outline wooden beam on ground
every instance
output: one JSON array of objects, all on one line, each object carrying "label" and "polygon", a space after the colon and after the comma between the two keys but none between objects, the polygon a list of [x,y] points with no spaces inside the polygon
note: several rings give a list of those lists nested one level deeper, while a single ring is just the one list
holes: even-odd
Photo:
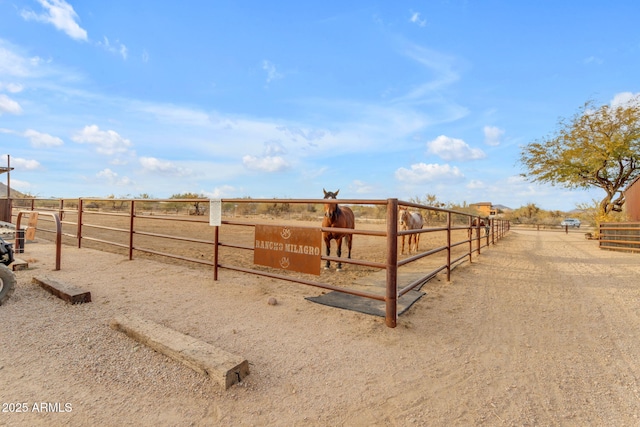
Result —
[{"label": "wooden beam on ground", "polygon": [[198,372],[208,376],[221,385],[224,390],[241,381],[249,374],[249,366],[248,361],[212,345],[150,321],[133,316],[121,316],[114,319],[109,323],[112,329],[122,331],[130,337],[184,364]]},{"label": "wooden beam on ground", "polygon": [[81,289],[73,285],[68,284],[56,281],[46,277],[33,277],[32,282],[38,284],[43,288],[52,294],[72,304],[91,302],[91,296],[90,292]]},{"label": "wooden beam on ground", "polygon": [[28,269],[28,262],[25,261],[21,259],[15,258],[11,265],[10,266],[13,271],[17,271],[24,270]]}]

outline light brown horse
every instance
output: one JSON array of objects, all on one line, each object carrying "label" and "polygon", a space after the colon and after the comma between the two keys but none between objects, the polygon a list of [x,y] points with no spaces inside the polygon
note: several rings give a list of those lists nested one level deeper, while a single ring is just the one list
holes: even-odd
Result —
[{"label": "light brown horse", "polygon": [[[322,224],[323,228],[346,228],[355,229],[355,218],[352,210],[348,207],[341,207],[336,203],[326,203],[324,206],[324,216]],[[342,241],[345,237],[348,251],[348,258],[351,258],[352,238],[353,234],[349,233],[333,232],[323,231],[323,238],[326,248],[326,255],[330,257],[331,240],[336,240],[337,246],[337,256],[341,258],[342,248]],[[324,199],[336,199],[339,191],[333,192],[328,192],[323,188],[324,195]],[[341,262],[338,262],[335,270],[340,271],[342,267]],[[326,261],[325,269],[330,269],[330,260]]]},{"label": "light brown horse", "polygon": [[[407,208],[400,207],[399,212],[399,221],[401,230],[415,230],[423,228],[424,222],[422,215],[417,212],[409,212]],[[419,248],[420,232],[415,234],[409,234],[409,254],[412,254],[412,241],[415,245],[415,252],[418,252]],[[402,235],[401,255],[405,253],[405,235]]]}]

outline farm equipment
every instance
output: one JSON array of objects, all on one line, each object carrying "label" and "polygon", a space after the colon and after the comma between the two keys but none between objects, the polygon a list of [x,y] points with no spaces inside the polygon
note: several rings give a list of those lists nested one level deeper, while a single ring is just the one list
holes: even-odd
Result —
[{"label": "farm equipment", "polygon": [[14,290],[16,282],[16,278],[13,272],[7,267],[14,261],[12,244],[6,242],[0,236],[0,306],[10,297]]}]

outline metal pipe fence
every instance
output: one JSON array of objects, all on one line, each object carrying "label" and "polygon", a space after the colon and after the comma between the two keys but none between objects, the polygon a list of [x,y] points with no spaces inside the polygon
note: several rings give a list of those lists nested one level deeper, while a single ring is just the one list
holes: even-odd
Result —
[{"label": "metal pipe fence", "polygon": [[640,252],[640,222],[621,222],[619,223],[602,223],[599,227],[599,245],[600,249],[604,249],[631,252]]},{"label": "metal pipe fence", "polygon": [[[212,268],[213,279],[218,281],[218,270],[224,269],[282,280],[385,302],[385,322],[390,328],[397,325],[397,298],[419,287],[441,272],[445,272],[449,282],[454,266],[480,255],[482,250],[497,242],[508,233],[510,225],[508,221],[488,218],[486,226],[480,226],[480,216],[393,199],[380,200],[342,199],[224,199],[217,201],[221,207],[221,225],[211,225],[207,213],[209,201],[202,199],[81,199],[13,199],[13,209],[17,212],[28,210],[53,213],[60,218],[60,232],[65,244],[77,244],[78,248],[89,247],[121,253],[131,260],[137,254],[193,263]],[[332,280],[313,278],[307,274],[292,274],[288,271],[280,271],[254,264],[250,254],[255,255],[255,229],[265,223],[289,224],[296,221],[313,224],[322,222],[317,207],[327,204],[349,205],[356,213],[356,229],[339,229],[310,225],[305,227],[360,236],[364,239],[373,239],[380,248],[375,256],[367,254],[352,258],[321,255],[319,261],[339,262],[370,270],[386,270],[386,288],[384,294],[354,288],[336,279]],[[398,255],[398,237],[413,236],[429,236],[436,246],[404,257]],[[419,211],[427,220],[424,228],[412,230],[398,230],[398,210],[401,207]],[[411,265],[418,265],[425,260],[434,260],[420,273],[421,277],[399,286],[398,279],[399,271]],[[44,233],[53,232],[42,225],[43,217],[37,228]]]}]

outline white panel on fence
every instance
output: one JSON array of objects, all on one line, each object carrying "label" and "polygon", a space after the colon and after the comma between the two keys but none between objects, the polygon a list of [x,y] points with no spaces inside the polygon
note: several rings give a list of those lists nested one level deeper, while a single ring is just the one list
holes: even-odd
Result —
[{"label": "white panel on fence", "polygon": [[221,199],[210,199],[210,226],[221,226]]}]

